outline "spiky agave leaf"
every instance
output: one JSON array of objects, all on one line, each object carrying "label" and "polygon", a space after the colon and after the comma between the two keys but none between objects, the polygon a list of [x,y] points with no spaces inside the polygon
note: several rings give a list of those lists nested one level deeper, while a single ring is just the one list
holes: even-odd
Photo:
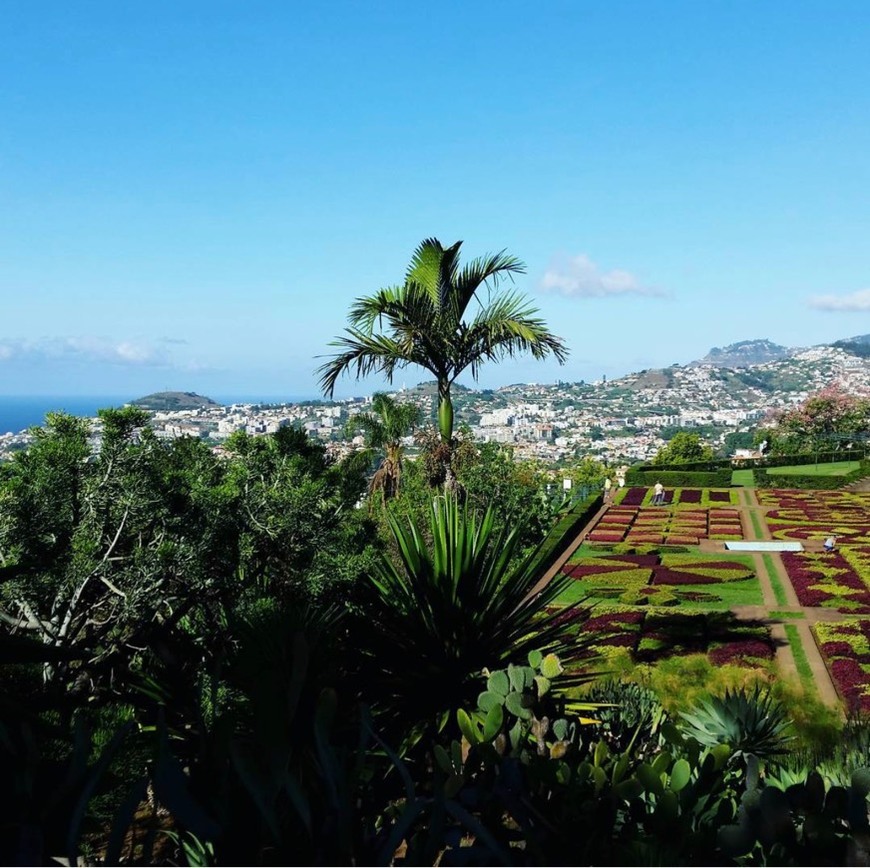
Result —
[{"label": "spiky agave leaf", "polygon": [[736,756],[751,754],[763,759],[783,754],[792,738],[788,733],[790,722],[784,707],[766,690],[757,685],[751,690],[726,690],[724,696],[703,700],[692,710],[680,713],[683,732],[703,745],[729,744]]},{"label": "spiky agave leaf", "polygon": [[[565,618],[566,610],[547,611],[573,580],[563,575],[537,591],[536,553],[519,558],[519,527],[497,528],[493,511],[477,515],[448,495],[434,500],[428,528],[431,543],[413,521],[389,519],[399,556],[395,563],[384,556],[371,577],[365,602],[365,615],[357,638],[366,693],[380,713],[407,721],[432,721],[472,700],[480,690],[476,678],[484,667],[496,669],[535,650],[557,654],[562,661],[570,664],[586,651],[589,643],[574,634],[586,611],[579,603],[571,607],[577,617]],[[571,678],[562,678],[560,684],[573,683]]]}]

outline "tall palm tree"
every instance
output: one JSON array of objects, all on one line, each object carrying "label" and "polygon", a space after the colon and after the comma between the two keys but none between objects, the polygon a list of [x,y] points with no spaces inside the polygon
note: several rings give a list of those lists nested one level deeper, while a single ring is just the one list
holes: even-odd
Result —
[{"label": "tall palm tree", "polygon": [[[551,354],[562,364],[569,353],[562,339],[553,335],[530,302],[516,292],[498,292],[500,280],[526,272],[524,263],[504,251],[479,257],[460,267],[459,259],[460,241],[446,248],[435,238],[424,240],[415,251],[402,285],[384,288],[373,295],[359,298],[352,304],[346,333],[330,344],[341,350],[319,369],[323,392],[330,397],[341,374],[353,371],[358,378],[380,371],[390,383],[396,370],[415,364],[430,371],[437,381],[439,430],[443,443],[452,444],[454,413],[450,387],[466,368],[476,380],[482,364],[528,352],[540,360]],[[472,299],[478,302],[477,310],[468,311]],[[481,287],[487,287],[486,298],[481,298]]]},{"label": "tall palm tree", "polygon": [[349,420],[347,427],[349,433],[364,432],[367,450],[379,452],[382,456],[380,463],[371,480],[369,487],[370,493],[380,492],[385,500],[397,495],[400,485],[403,462],[403,452],[402,439],[412,433],[419,421],[420,411],[415,405],[399,403],[385,393],[377,392],[373,396],[371,413],[360,413]]}]

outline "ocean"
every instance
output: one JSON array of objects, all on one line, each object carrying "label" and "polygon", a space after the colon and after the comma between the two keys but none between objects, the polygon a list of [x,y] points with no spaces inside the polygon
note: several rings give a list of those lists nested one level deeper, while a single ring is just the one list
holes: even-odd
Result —
[{"label": "ocean", "polygon": [[17,433],[31,426],[43,424],[47,411],[63,411],[77,416],[94,417],[99,408],[122,406],[130,397],[105,396],[0,396],[0,435],[8,432]]},{"label": "ocean", "polygon": [[[77,416],[94,417],[98,409],[109,407],[119,407],[133,399],[129,395],[123,396],[0,396],[0,435],[8,432],[17,433],[31,426],[43,424],[47,411],[63,411]],[[291,397],[253,397],[235,395],[227,397],[215,397],[214,400],[224,404],[235,403],[287,403],[312,400],[301,396]]]}]

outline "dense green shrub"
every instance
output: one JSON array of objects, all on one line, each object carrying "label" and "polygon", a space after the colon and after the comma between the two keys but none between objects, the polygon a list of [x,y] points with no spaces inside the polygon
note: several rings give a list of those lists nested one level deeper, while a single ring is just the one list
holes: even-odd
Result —
[{"label": "dense green shrub", "polygon": [[667,488],[685,487],[692,488],[730,488],[732,471],[730,465],[710,470],[698,470],[676,469],[677,466],[670,465],[668,469],[634,469],[630,469],[626,476],[627,486],[650,487],[660,482]]},{"label": "dense green shrub", "polygon": [[[853,482],[870,475],[870,460],[862,460],[859,468],[847,474],[837,476],[808,474],[776,474],[776,468],[755,468],[754,473],[755,486],[761,488],[830,490],[841,488]],[[809,464],[814,462],[808,461],[798,463]]]}]

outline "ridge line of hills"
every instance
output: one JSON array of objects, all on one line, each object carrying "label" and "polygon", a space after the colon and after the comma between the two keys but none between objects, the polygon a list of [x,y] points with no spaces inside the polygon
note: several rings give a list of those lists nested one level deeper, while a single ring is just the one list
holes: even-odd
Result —
[{"label": "ridge line of hills", "polygon": [[[675,385],[675,373],[706,367],[715,369],[711,375],[727,391],[749,390],[758,392],[799,391],[813,379],[812,372],[799,370],[800,363],[834,363],[840,350],[847,359],[852,356],[855,365],[862,367],[865,360],[870,369],[870,333],[815,346],[789,348],[765,339],[744,340],[721,347],[714,347],[702,358],[682,365],[676,364],[665,368],[647,369],[627,374],[607,383],[612,388],[624,388],[630,391],[640,391],[647,388],[668,389]],[[170,411],[193,410],[223,406],[218,402],[194,392],[165,391],[153,393],[131,401],[131,405],[151,411]],[[532,385],[519,383],[478,391],[496,393],[519,390]],[[432,383],[422,382],[404,392],[425,394]],[[457,383],[454,388],[457,394],[476,392]]]}]

